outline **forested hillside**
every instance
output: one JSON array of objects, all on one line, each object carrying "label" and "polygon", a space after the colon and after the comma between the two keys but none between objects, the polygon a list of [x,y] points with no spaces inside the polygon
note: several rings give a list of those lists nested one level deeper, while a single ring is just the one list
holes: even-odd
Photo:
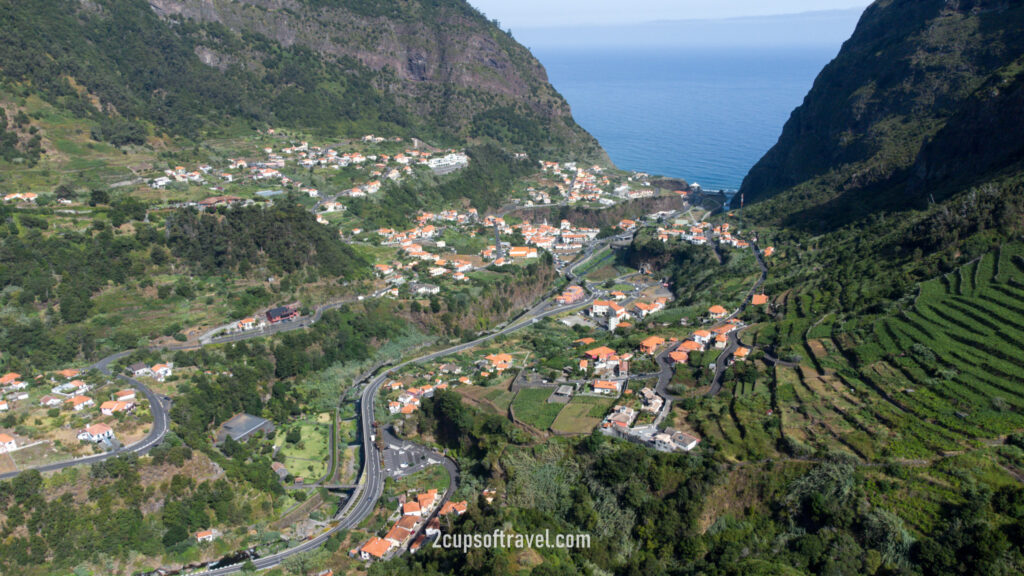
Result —
[{"label": "forested hillside", "polygon": [[888,0],[875,2],[865,12],[852,37],[844,45],[838,56],[822,71],[801,106],[794,111],[776,145],[749,171],[741,190],[748,206],[777,196],[776,201],[750,208],[759,218],[798,229],[816,231],[831,230],[877,213],[923,208],[973,186],[1020,171],[1024,153],[1020,134],[1024,109],[1021,91],[1024,49],[1024,6],[1003,0],[943,1]]},{"label": "forested hillside", "polygon": [[209,2],[122,0],[9,2],[0,7],[0,60],[6,62],[0,75],[6,88],[20,95],[38,92],[49,102],[100,122],[93,137],[116,145],[139,144],[163,133],[195,139],[238,123],[256,126],[271,124],[318,130],[323,133],[410,133],[455,141],[470,137],[488,138],[527,152],[558,151],[587,158],[603,154],[595,141],[573,122],[566,103],[548,83],[543,69],[530,53],[463,1],[436,2]]},{"label": "forested hillside", "polygon": [[905,296],[917,283],[947,272],[1020,235],[1024,203],[1024,143],[1019,136],[1024,126],[1024,8],[1018,3],[990,0],[956,2],[888,0],[872,3],[834,61],[824,68],[801,106],[794,111],[775,146],[750,171],[732,205],[745,201],[744,218],[772,227],[772,239],[799,248],[772,276],[778,290],[798,288],[819,291],[822,309],[849,312],[879,311],[885,303]]},{"label": "forested hillside", "polygon": [[[102,343],[131,348],[142,333],[173,335],[182,328],[181,310],[175,318],[145,321],[146,313],[123,326],[119,314],[103,319],[112,301],[133,306],[136,314],[170,304],[194,302],[212,313],[216,306],[233,306],[244,315],[274,297],[262,287],[243,288],[247,278],[273,276],[296,276],[295,284],[322,277],[336,284],[368,275],[368,263],[300,207],[285,203],[276,207],[254,207],[202,213],[187,208],[148,216],[145,207],[129,198],[112,202],[107,212],[108,219],[83,224],[75,218],[54,219],[28,211],[0,205],[0,286],[5,287],[0,301],[10,313],[0,319],[0,347],[19,361],[47,367],[70,361],[81,354],[90,359]],[[242,284],[237,292],[216,288],[231,285],[233,280]],[[127,234],[110,224],[130,226],[135,233]]]}]

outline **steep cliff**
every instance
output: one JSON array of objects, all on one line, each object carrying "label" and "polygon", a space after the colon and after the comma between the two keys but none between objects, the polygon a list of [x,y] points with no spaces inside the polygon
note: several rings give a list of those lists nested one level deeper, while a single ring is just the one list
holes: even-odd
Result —
[{"label": "steep cliff", "polygon": [[146,122],[168,133],[193,136],[233,120],[286,124],[329,131],[347,128],[397,133],[410,131],[440,139],[490,138],[511,147],[537,153],[556,152],[591,159],[603,154],[595,140],[573,121],[567,102],[549,85],[544,69],[531,53],[462,0],[33,0],[0,6],[2,79],[41,91],[46,99],[108,118],[113,134],[126,130],[124,123]]},{"label": "steep cliff", "polygon": [[852,37],[843,46],[837,57],[822,71],[801,106],[794,111],[775,146],[751,169],[741,188],[748,206],[772,198],[768,204],[752,207],[752,213],[770,221],[813,230],[831,230],[877,212],[920,208],[1019,167],[1024,155],[1022,91],[1024,65],[1024,5],[1004,0],[879,0],[867,8]]}]

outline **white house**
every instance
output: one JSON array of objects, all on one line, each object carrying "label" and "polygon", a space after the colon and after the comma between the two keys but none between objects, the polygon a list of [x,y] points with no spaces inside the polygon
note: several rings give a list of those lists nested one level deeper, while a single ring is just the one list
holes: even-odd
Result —
[{"label": "white house", "polygon": [[4,453],[16,450],[17,447],[15,439],[11,436],[5,433],[0,433],[0,453]]},{"label": "white house", "polygon": [[698,445],[700,441],[700,439],[688,434],[681,432],[676,432],[672,437],[674,442],[681,448],[686,451],[690,451]]},{"label": "white house", "polygon": [[411,287],[413,292],[420,295],[425,294],[438,294],[440,291],[440,287],[435,285],[427,284],[416,284]]},{"label": "white house", "polygon": [[439,520],[435,517],[429,521],[425,529],[425,533],[428,538],[438,535],[440,532],[440,524]]},{"label": "white house", "polygon": [[173,364],[157,364],[151,367],[151,371],[155,379],[162,382],[166,378],[172,375]]},{"label": "white house", "polygon": [[134,401],[122,401],[112,400],[101,403],[101,413],[104,415],[112,415],[120,413],[128,413],[134,410],[136,406]]},{"label": "white house", "polygon": [[596,393],[602,394],[617,395],[620,391],[619,383],[612,381],[598,380],[593,383],[593,388]]},{"label": "white house", "polygon": [[107,424],[98,423],[86,427],[83,431],[78,434],[78,439],[84,441],[89,441],[94,443],[98,443],[104,440],[114,438],[114,431]]},{"label": "white house", "polygon": [[255,318],[249,317],[251,318],[244,318],[239,321],[238,328],[240,330],[251,330],[257,326],[257,322]]},{"label": "white house", "polygon": [[712,336],[710,332],[706,330],[696,330],[692,336],[693,340],[702,346],[706,346],[710,341]]},{"label": "white house", "polygon": [[63,399],[57,396],[51,395],[44,395],[40,400],[40,405],[44,407],[55,407],[59,406],[63,403]]},{"label": "white house", "polygon": [[152,372],[149,366],[142,362],[131,364],[128,368],[132,375],[136,377],[147,376],[151,375]]},{"label": "white house", "polygon": [[113,400],[124,401],[133,401],[137,398],[135,389],[125,389],[117,392],[113,395]]},{"label": "white house", "polygon": [[93,399],[82,395],[78,395],[67,400],[66,402],[71,404],[73,408],[76,412],[95,405]]}]

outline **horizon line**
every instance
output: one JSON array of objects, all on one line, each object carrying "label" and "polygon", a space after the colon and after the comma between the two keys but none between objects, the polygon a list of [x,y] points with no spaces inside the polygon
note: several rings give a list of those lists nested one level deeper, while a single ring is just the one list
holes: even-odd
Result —
[{"label": "horizon line", "polygon": [[866,8],[851,7],[821,10],[812,10],[797,12],[788,12],[769,14],[722,17],[718,18],[688,18],[657,20],[649,20],[621,23],[600,23],[533,25],[507,28],[514,33],[519,30],[581,29],[608,28],[620,28],[632,26],[640,26],[656,24],[691,23],[724,22],[735,22],[770,19],[774,18],[834,14],[844,14],[854,12],[862,14]]}]

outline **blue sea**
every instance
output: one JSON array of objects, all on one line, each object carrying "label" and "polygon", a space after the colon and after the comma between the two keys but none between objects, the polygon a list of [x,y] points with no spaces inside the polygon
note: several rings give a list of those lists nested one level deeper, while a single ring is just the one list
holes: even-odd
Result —
[{"label": "blue sea", "polygon": [[821,68],[835,56],[839,45],[815,48],[675,48],[597,49],[542,47],[532,50],[548,71],[550,80],[570,103],[575,120],[598,139],[619,168],[675,177],[698,183],[706,190],[737,190],[748,170],[776,141],[791,112],[801,103]]}]

